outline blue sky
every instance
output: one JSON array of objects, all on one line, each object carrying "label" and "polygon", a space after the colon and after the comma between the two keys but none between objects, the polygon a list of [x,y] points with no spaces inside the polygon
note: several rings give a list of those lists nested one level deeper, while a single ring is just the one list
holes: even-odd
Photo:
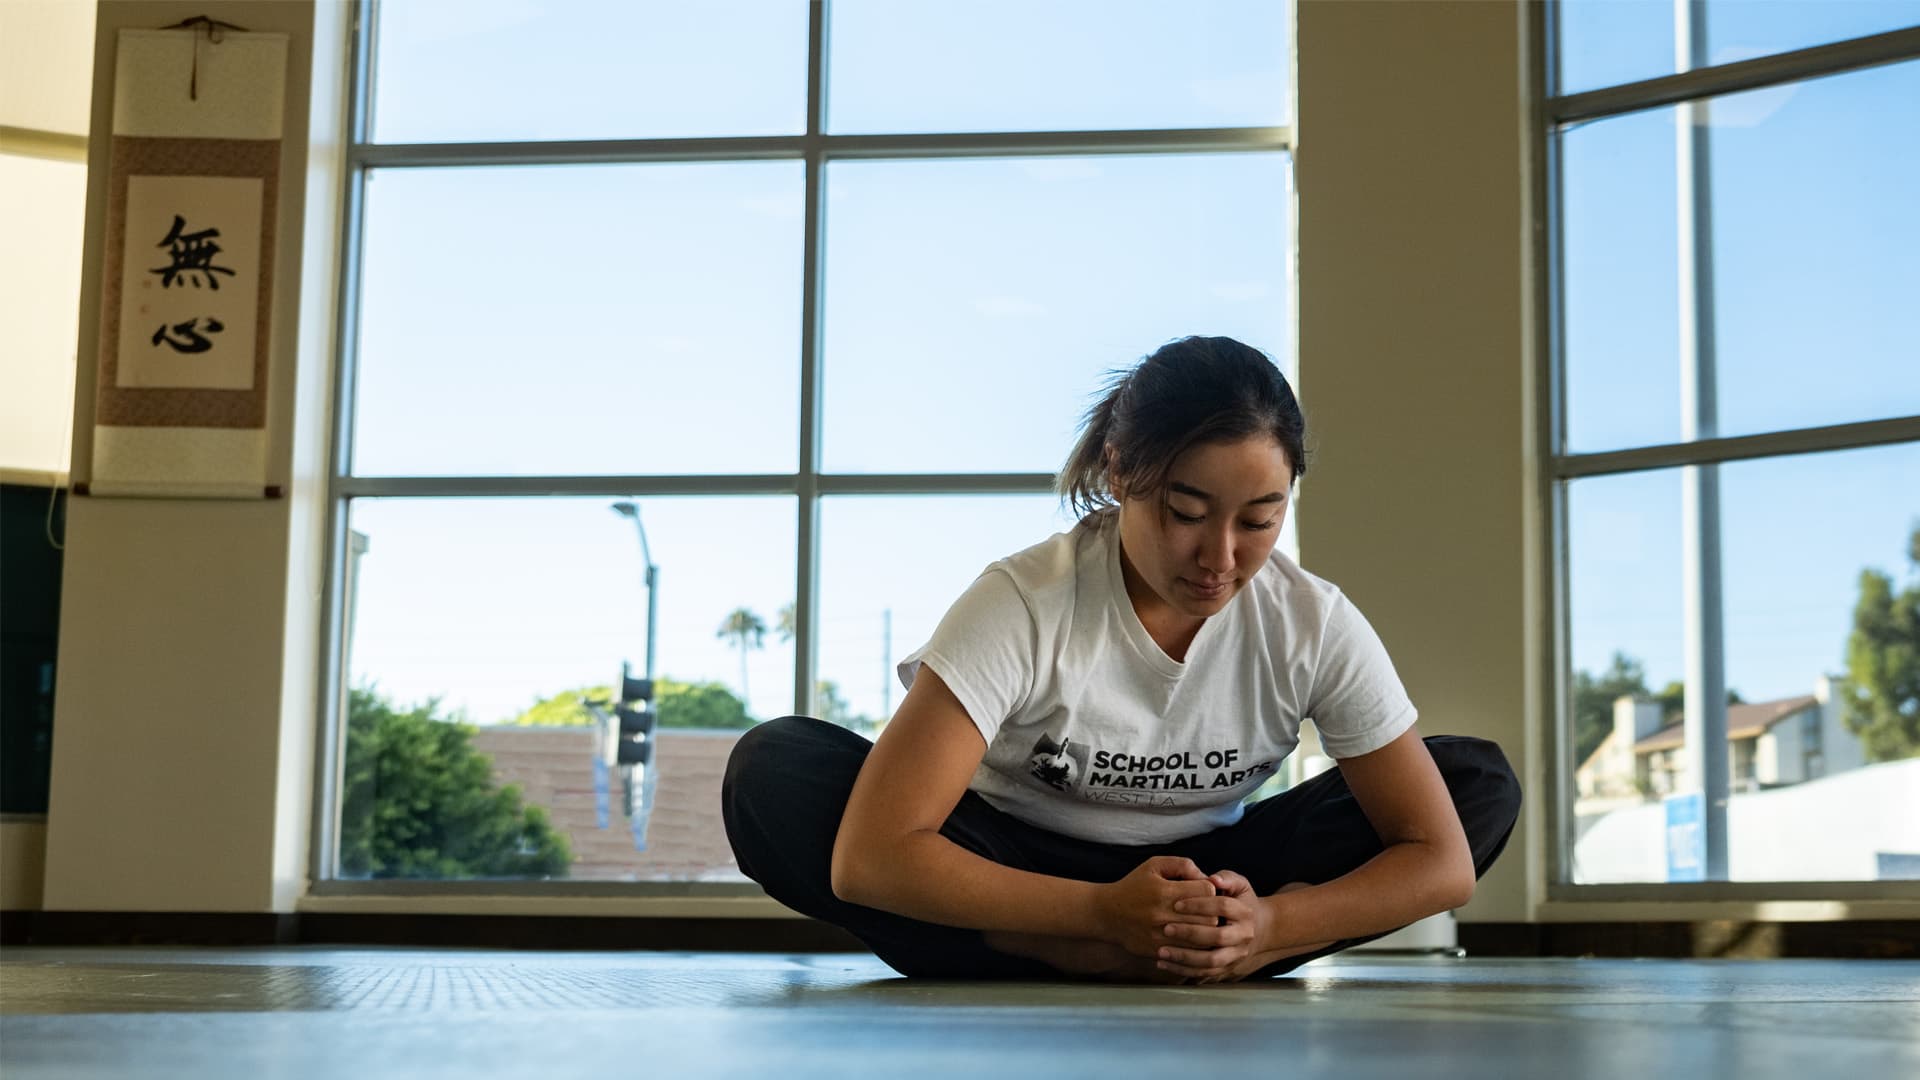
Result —
[{"label": "blue sky", "polygon": [[[356,469],[362,475],[789,472],[796,466],[802,173],[797,162],[384,172],[370,181]],[[824,416],[828,472],[1053,471],[1102,373],[1187,332],[1241,336],[1293,369],[1288,248],[1291,169],[1282,155],[835,163],[828,171]],[[1920,414],[1920,321],[1903,298],[1919,280],[1920,64],[1911,63],[1716,102],[1713,131],[1723,432]],[[1283,4],[835,2],[830,97],[834,132],[1287,124]],[[792,134],[804,122],[805,4],[463,3],[458,18],[415,17],[433,6],[386,0],[376,112],[379,141]],[[606,678],[644,652],[644,599],[634,528],[602,499],[356,501],[353,525],[371,538],[360,581],[353,674],[406,699],[441,693],[479,722],[499,721],[542,695]],[[1731,465],[1723,470],[1729,683],[1751,699],[1802,693],[1838,664],[1858,569],[1873,564],[1903,574],[1906,526],[1920,511],[1920,447],[1901,447]],[[1592,123],[1568,136],[1568,350],[1574,448],[1608,449],[1678,438],[1672,109]],[[1066,524],[1050,497],[835,498],[823,506],[821,668],[863,712],[880,711],[887,656],[882,613],[893,612],[892,658],[912,649],[981,566]],[[792,498],[644,499],[642,512],[661,577],[661,672],[739,684],[739,659],[713,631],[734,606],[773,616],[793,596],[794,504]],[[1673,471],[1581,482],[1573,491],[1574,659],[1594,669],[1616,648],[1643,657],[1656,683],[1679,676],[1679,482]],[[1728,59],[1920,22],[1920,4],[1713,4],[1710,50]],[[1670,4],[1570,3],[1569,89],[1672,70]],[[772,635],[748,665],[753,709],[764,716],[791,709],[793,652]]]},{"label": "blue sky", "polygon": [[[1727,436],[1920,413],[1920,310],[1911,302],[1920,267],[1920,99],[1920,64],[1912,62],[1716,99],[1708,107],[1720,433]],[[1920,513],[1920,447],[1904,446],[1730,464],[1721,470],[1727,683],[1752,701],[1808,693],[1819,673],[1841,673],[1858,573],[1873,565],[1906,580],[1905,539]],[[1680,440],[1675,110],[1669,107],[1582,125],[1565,135],[1566,321],[1569,449],[1595,451]],[[1642,659],[1655,686],[1683,676],[1679,470],[1577,482],[1570,497],[1573,656],[1577,667],[1598,671],[1616,648]],[[1725,61],[1920,23],[1920,4],[1710,4],[1709,54]],[[1611,78],[1649,77],[1673,71],[1670,4],[1568,4],[1566,86],[1579,91]]]}]

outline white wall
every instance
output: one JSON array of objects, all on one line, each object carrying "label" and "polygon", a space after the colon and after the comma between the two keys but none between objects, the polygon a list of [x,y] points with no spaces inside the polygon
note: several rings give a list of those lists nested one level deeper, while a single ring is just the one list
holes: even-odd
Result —
[{"label": "white wall", "polygon": [[1298,500],[1301,565],[1341,586],[1376,627],[1421,713],[1421,731],[1489,737],[1506,749],[1528,801],[1520,826],[1461,920],[1525,921],[1542,886],[1540,807],[1551,795],[1537,744],[1540,596],[1529,586],[1534,577],[1532,399],[1524,177],[1528,151],[1520,4],[1503,2],[1302,3],[1298,13],[1299,368],[1311,463]]},{"label": "white wall", "polygon": [[0,821],[0,911],[34,910],[40,908],[43,890],[46,841],[46,828],[43,822],[21,821]]},{"label": "white wall", "polygon": [[13,481],[61,483],[68,471],[87,168],[78,142],[88,133],[94,6],[84,0],[6,0],[0,3],[0,127],[20,129],[24,136],[0,140],[0,211],[5,213],[8,257],[0,266],[0,426],[0,474]]},{"label": "white wall", "polygon": [[90,0],[5,0],[0,3],[0,125],[78,135],[87,134],[92,87],[91,62],[96,10]]},{"label": "white wall", "polygon": [[[1728,807],[1729,875],[1735,881],[1858,881],[1876,878],[1877,852],[1920,854],[1920,759],[1879,764],[1777,790],[1733,794]],[[1658,802],[1613,811],[1591,827],[1575,847],[1584,882],[1662,882],[1666,878],[1665,807]]]},{"label": "white wall", "polygon": [[1814,693],[1822,708],[1822,745],[1825,775],[1832,775],[1861,767],[1866,761],[1864,743],[1847,726],[1844,719],[1844,704],[1840,697],[1840,688],[1836,676],[1823,676],[1817,681]]}]

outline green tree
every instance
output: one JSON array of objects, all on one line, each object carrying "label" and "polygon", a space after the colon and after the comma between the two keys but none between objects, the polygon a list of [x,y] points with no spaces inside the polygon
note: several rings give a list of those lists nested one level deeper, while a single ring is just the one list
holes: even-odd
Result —
[{"label": "green tree", "polygon": [[[1846,650],[1847,666],[1844,699],[1844,718],[1848,728],[1862,739],[1868,761],[1881,762],[1920,755],[1920,578],[1896,593],[1891,576],[1869,567],[1860,573],[1859,594]],[[1909,538],[1910,571],[1920,568],[1920,527],[1915,527]]]},{"label": "green tree", "polygon": [[707,682],[691,684],[662,680],[656,682],[656,707],[659,713],[658,725],[662,727],[721,729],[745,729],[754,726],[755,722],[748,712],[745,703],[721,682]]},{"label": "green tree", "polygon": [[566,836],[554,830],[543,807],[523,805],[519,787],[494,784],[491,758],[472,748],[473,726],[439,715],[439,699],[400,709],[368,687],[350,692],[340,845],[343,874],[384,878],[565,877],[572,859]]},{"label": "green tree", "polygon": [[[1684,720],[1685,686],[1683,681],[1675,680],[1670,682],[1652,697],[1660,706],[1663,726],[1668,726]],[[1727,705],[1743,704],[1743,700],[1737,690],[1730,688],[1727,692]]]},{"label": "green tree", "polygon": [[750,701],[747,658],[749,651],[763,648],[768,626],[761,617],[748,608],[740,607],[729,613],[716,632],[716,637],[729,641],[739,651],[741,679],[740,683],[741,699]]},{"label": "green tree", "polygon": [[1652,697],[1659,705],[1663,726],[1668,726],[1684,717],[1685,685],[1683,681],[1673,680]]},{"label": "green tree", "polygon": [[831,680],[820,680],[816,685],[816,705],[819,711],[819,718],[826,722],[859,732],[870,733],[878,726],[873,717],[863,714],[856,714],[841,693],[837,683]]},{"label": "green tree", "polygon": [[1573,693],[1573,718],[1576,764],[1585,762],[1613,728],[1613,708],[1615,700],[1622,695],[1642,696],[1648,694],[1641,662],[1616,650],[1607,670],[1596,676],[1584,671],[1575,672]]},{"label": "green tree", "polygon": [[[662,677],[655,680],[654,708],[658,714],[657,726],[664,728],[708,728],[745,729],[755,725],[742,701],[720,682],[685,683]],[[584,706],[586,700],[609,701],[614,693],[610,685],[567,690],[541,700],[508,722],[515,725],[536,726],[572,726],[597,724],[596,718]]]},{"label": "green tree", "polygon": [[611,684],[567,690],[543,699],[506,722],[518,726],[590,726],[597,724],[596,717],[584,706],[587,700],[610,701],[615,693]]},{"label": "green tree", "polygon": [[793,641],[797,631],[795,604],[790,602],[779,609],[776,618],[775,632],[782,643]]}]

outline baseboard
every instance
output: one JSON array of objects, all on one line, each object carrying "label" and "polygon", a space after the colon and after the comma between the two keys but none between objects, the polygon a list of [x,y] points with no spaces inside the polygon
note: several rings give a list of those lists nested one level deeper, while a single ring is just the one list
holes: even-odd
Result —
[{"label": "baseboard", "polygon": [[[634,950],[744,952],[819,952],[864,951],[864,946],[843,930],[812,920],[792,918],[635,918],[555,916],[360,914],[163,913],[0,911],[0,945],[404,946],[571,950]],[[1755,922],[1718,920],[1689,922],[1463,923],[1457,926],[1458,947],[1474,957],[1821,958],[1920,959],[1920,921]]]},{"label": "baseboard", "polygon": [[1730,920],[1666,922],[1461,923],[1457,931],[1459,945],[1471,957],[1618,957],[1767,959],[1801,957],[1899,959],[1920,959],[1920,920],[1857,920],[1818,922],[1769,922]]},{"label": "baseboard", "polygon": [[153,945],[244,946],[289,945],[364,945],[565,950],[633,950],[743,952],[816,952],[865,951],[865,945],[838,928],[812,920],[789,918],[617,918],[613,917],[300,913],[296,914],[0,911],[0,946]]}]

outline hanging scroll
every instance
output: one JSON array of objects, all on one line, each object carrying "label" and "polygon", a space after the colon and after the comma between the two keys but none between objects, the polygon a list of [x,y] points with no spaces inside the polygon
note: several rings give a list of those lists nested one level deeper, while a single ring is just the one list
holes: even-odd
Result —
[{"label": "hanging scroll", "polygon": [[95,495],[256,498],[276,493],[268,475],[268,388],[275,240],[287,42],[286,35],[243,33],[205,22],[186,29],[122,30],[118,39],[91,475],[83,491]]}]

